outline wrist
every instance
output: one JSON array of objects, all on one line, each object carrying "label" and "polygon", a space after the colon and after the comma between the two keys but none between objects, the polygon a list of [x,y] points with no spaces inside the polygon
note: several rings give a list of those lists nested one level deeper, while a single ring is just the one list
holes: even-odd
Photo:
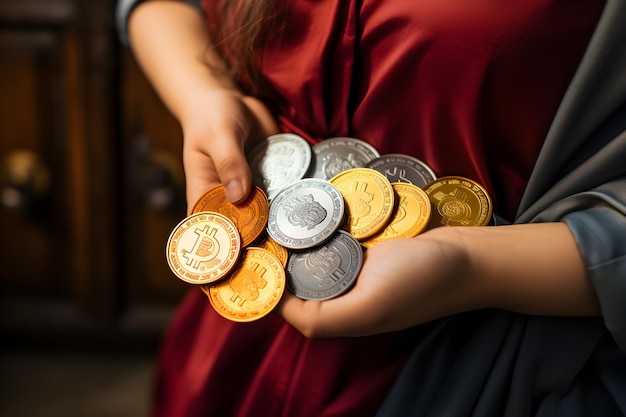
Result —
[{"label": "wrist", "polygon": [[490,292],[481,270],[480,263],[473,252],[475,244],[472,240],[471,235],[474,228],[464,227],[440,227],[431,230],[419,237],[431,240],[437,245],[441,254],[440,275],[443,281],[440,301],[441,316],[484,308],[490,306]]},{"label": "wrist", "polygon": [[234,122],[239,126],[242,122],[242,117],[245,113],[244,106],[241,100],[242,94],[237,90],[225,88],[216,88],[205,85],[200,82],[193,88],[189,88],[185,94],[181,94],[181,98],[172,112],[181,125],[185,138],[192,136],[196,132],[203,136],[212,131],[226,128],[228,123]]}]

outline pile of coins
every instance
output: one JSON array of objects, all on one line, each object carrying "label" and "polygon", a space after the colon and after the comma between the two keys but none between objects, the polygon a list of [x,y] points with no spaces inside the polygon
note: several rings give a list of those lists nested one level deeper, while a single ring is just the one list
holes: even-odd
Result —
[{"label": "pile of coins", "polygon": [[346,137],[330,138],[312,146],[302,137],[287,132],[271,136],[251,149],[246,156],[251,168],[254,186],[246,202],[236,205],[229,202],[221,185],[206,193],[194,206],[191,214],[174,228],[167,243],[167,262],[177,277],[202,289],[217,312],[228,319],[242,322],[256,320],[266,315],[277,305],[286,289],[304,300],[324,300],[339,296],[352,287],[361,269],[364,250],[386,240],[414,237],[426,230],[441,226],[484,226],[490,221],[492,213],[491,199],[483,187],[469,178],[449,176],[437,178],[430,167],[418,159],[402,154],[381,155],[369,144],[359,139]]}]

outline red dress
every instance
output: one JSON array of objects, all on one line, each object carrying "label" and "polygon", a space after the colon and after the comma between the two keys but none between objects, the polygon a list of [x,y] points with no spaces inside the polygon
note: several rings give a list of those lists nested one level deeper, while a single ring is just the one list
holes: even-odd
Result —
[{"label": "red dress", "polygon": [[[381,154],[400,153],[412,155],[428,163],[438,176],[461,175],[481,182],[493,197],[496,212],[511,221],[555,111],[578,64],[603,7],[604,1],[527,0],[522,2],[437,0],[408,1],[404,0],[297,0],[289,2],[288,25],[280,43],[266,48],[258,59],[262,73],[284,99],[277,115],[281,131],[297,133],[313,143],[332,136],[353,136],[370,142]],[[160,357],[154,415],[175,417],[216,416],[286,417],[363,416],[374,415],[413,347],[420,343],[415,329],[364,338],[306,340],[275,314],[252,323],[232,323],[215,313],[200,289],[190,289],[165,337]],[[205,4],[210,17],[211,0]]]}]

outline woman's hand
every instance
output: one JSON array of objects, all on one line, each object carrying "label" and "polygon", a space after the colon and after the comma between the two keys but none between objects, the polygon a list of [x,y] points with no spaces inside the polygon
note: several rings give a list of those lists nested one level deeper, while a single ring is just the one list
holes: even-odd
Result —
[{"label": "woman's hand", "polygon": [[251,188],[250,172],[243,153],[244,143],[277,133],[277,127],[271,114],[261,102],[251,97],[244,96],[231,78],[225,64],[214,48],[208,32],[204,15],[196,8],[184,2],[176,1],[149,1],[140,3],[133,11],[128,22],[129,36],[135,57],[163,101],[182,126],[184,139],[183,160],[186,178],[188,206],[190,210],[200,197],[211,188],[220,183],[225,185],[229,199],[233,202],[239,202],[246,198]]},{"label": "woman's hand", "polygon": [[557,222],[491,227],[443,227],[432,230],[412,239],[401,239],[384,242],[366,250],[363,266],[354,287],[339,297],[325,301],[305,301],[286,293],[277,311],[290,323],[308,337],[358,336],[387,332],[406,328],[448,315],[481,308],[498,308],[533,315],[578,316],[595,316],[601,314],[598,299],[575,241],[566,224]]},{"label": "woman's hand", "polygon": [[366,250],[362,268],[354,287],[339,297],[324,301],[305,301],[286,293],[279,308],[280,314],[290,323],[308,337],[360,336],[402,329],[437,318],[452,312],[472,308],[478,308],[479,304],[465,274],[468,260],[460,245],[451,240],[439,239],[439,231],[433,231],[412,239],[399,239],[381,243]]},{"label": "woman's hand", "polygon": [[183,159],[186,177],[187,203],[190,211],[204,193],[220,183],[224,185],[229,199],[233,203],[241,202],[248,196],[251,185],[251,176],[244,152],[246,143],[249,145],[279,131],[272,116],[266,107],[255,98],[243,96],[232,90],[210,90],[205,92],[201,92],[191,101],[192,105],[187,107],[187,112],[180,117],[184,136]]}]

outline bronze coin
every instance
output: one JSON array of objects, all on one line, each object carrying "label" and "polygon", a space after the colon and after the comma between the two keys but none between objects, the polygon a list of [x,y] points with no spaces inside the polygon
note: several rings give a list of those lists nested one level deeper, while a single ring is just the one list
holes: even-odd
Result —
[{"label": "bronze coin", "polygon": [[275,241],[266,233],[264,233],[258,243],[255,243],[255,246],[268,250],[272,253],[280,260],[284,268],[287,264],[289,254],[287,248],[279,244]]},{"label": "bronze coin", "polygon": [[235,205],[228,200],[225,190],[223,185],[218,185],[203,195],[193,208],[192,213],[207,211],[220,213],[231,219],[236,226],[242,238],[242,246],[246,247],[259,237],[266,228],[269,211],[269,206],[267,198],[265,194],[260,187],[253,185],[249,196],[244,202]]},{"label": "bronze coin", "polygon": [[166,247],[167,262],[173,273],[182,280],[192,284],[202,284],[211,283],[221,279],[230,273],[235,266],[241,253],[241,239],[236,227],[231,220],[222,214],[210,212],[199,212],[186,217],[174,228],[169,237]]}]

